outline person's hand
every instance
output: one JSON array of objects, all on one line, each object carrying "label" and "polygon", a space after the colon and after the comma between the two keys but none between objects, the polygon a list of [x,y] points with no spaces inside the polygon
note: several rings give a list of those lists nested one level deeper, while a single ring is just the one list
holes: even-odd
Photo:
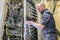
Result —
[{"label": "person's hand", "polygon": [[32,21],[26,21],[26,24],[31,25],[32,23]]},{"label": "person's hand", "polygon": [[31,21],[26,21],[30,24],[33,24],[35,22]]}]

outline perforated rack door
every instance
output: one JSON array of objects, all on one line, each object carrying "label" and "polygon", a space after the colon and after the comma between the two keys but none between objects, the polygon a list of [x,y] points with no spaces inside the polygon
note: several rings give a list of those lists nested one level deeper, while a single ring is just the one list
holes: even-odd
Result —
[{"label": "perforated rack door", "polygon": [[[30,17],[32,19],[30,20],[36,22],[37,20],[37,14],[34,2],[33,0],[27,0],[26,7],[26,16]],[[33,26],[29,26],[29,25],[26,27],[27,31],[26,29],[27,34],[25,35],[29,35],[25,37],[28,38],[25,40],[29,40],[28,39],[31,40],[38,40],[38,34],[36,33],[38,33],[36,28]]]}]

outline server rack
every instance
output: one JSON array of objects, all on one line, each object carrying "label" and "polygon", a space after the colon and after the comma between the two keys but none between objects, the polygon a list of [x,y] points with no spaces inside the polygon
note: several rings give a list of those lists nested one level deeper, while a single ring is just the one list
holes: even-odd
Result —
[{"label": "server rack", "polygon": [[[23,1],[23,0],[18,1],[20,0],[17,1],[15,0],[16,1],[12,0],[14,1],[10,0],[7,4],[8,8],[7,16],[6,17],[6,21],[5,19],[6,23],[4,29],[3,40],[25,40],[24,37],[24,11],[23,4],[24,6]],[[26,0],[27,5],[26,3],[27,6],[26,9],[27,7],[26,12],[27,10],[26,15],[27,15],[33,19],[31,20],[36,22],[37,20],[37,14],[34,2],[33,0]],[[26,40],[38,40],[38,35],[37,37],[38,33],[37,35],[37,29],[36,28],[32,26],[26,25],[26,31],[27,35],[26,33],[27,37],[26,35]]]}]

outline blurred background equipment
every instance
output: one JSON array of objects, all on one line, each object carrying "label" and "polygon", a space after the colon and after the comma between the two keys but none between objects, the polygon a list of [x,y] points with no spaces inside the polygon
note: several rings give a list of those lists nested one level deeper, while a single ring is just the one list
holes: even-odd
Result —
[{"label": "blurred background equipment", "polygon": [[9,0],[7,3],[8,9],[7,7],[7,12],[6,16],[7,14],[5,22],[6,22],[6,23],[4,27],[4,31],[3,40],[23,40],[23,23],[24,25],[23,18],[24,20],[23,15],[24,15],[23,12],[23,5],[22,0]]}]

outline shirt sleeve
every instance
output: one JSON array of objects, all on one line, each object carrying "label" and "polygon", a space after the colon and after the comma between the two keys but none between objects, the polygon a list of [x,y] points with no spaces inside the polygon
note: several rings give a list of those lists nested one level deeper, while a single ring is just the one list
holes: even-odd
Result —
[{"label": "shirt sleeve", "polygon": [[47,23],[50,19],[50,15],[48,13],[44,13],[42,16],[42,19],[41,24],[45,26],[46,26]]}]

